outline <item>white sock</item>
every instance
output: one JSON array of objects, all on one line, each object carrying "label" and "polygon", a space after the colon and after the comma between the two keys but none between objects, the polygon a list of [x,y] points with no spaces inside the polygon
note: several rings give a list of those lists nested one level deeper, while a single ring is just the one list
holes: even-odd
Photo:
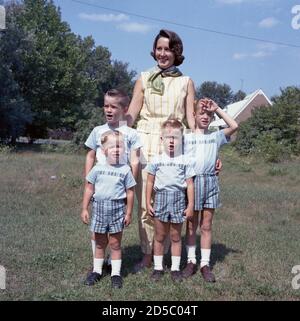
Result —
[{"label": "white sock", "polygon": [[196,264],[197,260],[196,262],[196,245],[191,246],[189,245],[186,246],[187,256],[187,263],[191,263]]},{"label": "white sock", "polygon": [[171,267],[171,271],[180,271],[180,263],[181,257],[179,256],[171,256],[171,260],[172,264]]},{"label": "white sock", "polygon": [[113,260],[112,258],[111,263],[111,276],[115,276],[116,275],[120,276],[121,270],[121,264],[122,262],[121,258],[120,260]]},{"label": "white sock", "polygon": [[163,270],[163,256],[158,256],[154,255],[153,257],[154,263],[154,270]]},{"label": "white sock", "polygon": [[91,239],[92,249],[93,257],[95,257],[96,242],[95,240]]},{"label": "white sock", "polygon": [[210,258],[211,249],[202,249],[201,247],[201,257],[200,268],[201,268],[206,265],[209,266]]},{"label": "white sock", "polygon": [[96,273],[102,274],[102,269],[104,261],[104,259],[94,258],[93,261],[93,272],[98,272]]}]

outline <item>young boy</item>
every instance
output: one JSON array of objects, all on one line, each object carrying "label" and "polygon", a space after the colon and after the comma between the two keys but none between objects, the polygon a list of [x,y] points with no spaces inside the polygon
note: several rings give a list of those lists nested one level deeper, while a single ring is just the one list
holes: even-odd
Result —
[{"label": "young boy", "polygon": [[[193,215],[193,207],[194,197],[193,182],[194,170],[182,153],[183,129],[181,122],[176,119],[169,119],[162,124],[162,131],[161,138],[164,151],[162,154],[155,156],[145,169],[148,173],[146,189],[146,203],[148,214],[154,218],[154,226],[155,230],[154,241],[154,270],[151,276],[152,281],[157,281],[164,275],[163,264],[164,242],[167,235],[170,233],[172,262],[171,269],[171,277],[174,282],[180,282],[182,278],[180,270],[181,246],[181,234],[182,224],[185,219],[191,220]],[[154,208],[152,207],[151,200],[153,188],[155,192]],[[186,207],[186,191],[188,203]]]},{"label": "young boy", "polygon": [[[93,129],[85,143],[85,144],[89,149],[86,156],[85,169],[85,177],[88,174],[94,165],[95,161],[101,164],[105,164],[106,160],[104,155],[101,151],[101,135],[109,130],[117,130],[124,135],[125,145],[125,152],[124,157],[119,161],[126,164],[130,164],[134,178],[137,179],[139,162],[139,155],[141,144],[136,130],[127,126],[124,117],[129,105],[130,99],[123,91],[116,89],[110,89],[104,96],[104,111],[106,119],[106,123],[104,125],[98,126]],[[95,237],[93,233],[91,239],[93,258],[95,251]],[[86,284],[89,285],[93,285],[87,279]]]},{"label": "young boy", "polygon": [[93,211],[90,229],[95,235],[96,246],[94,258],[93,272],[89,274],[87,281],[89,285],[94,284],[101,279],[105,253],[105,250],[108,243],[111,251],[111,264],[112,268],[111,275],[111,283],[113,288],[122,288],[122,278],[120,274],[121,268],[121,245],[122,233],[124,226],[130,225],[132,213],[134,196],[133,187],[136,183],[128,165],[120,163],[125,151],[124,137],[120,132],[111,130],[101,135],[101,148],[106,160],[105,164],[98,163],[88,174],[86,178],[87,182],[84,193],[81,217],[82,221],[87,225],[89,221],[89,216],[88,207],[91,199],[93,196]]},{"label": "young boy", "polygon": [[[219,188],[218,179],[215,173],[215,166],[220,147],[227,142],[227,138],[231,136],[238,128],[238,124],[212,100],[208,99],[201,99],[196,103],[195,114],[195,132],[185,135],[185,153],[192,159],[194,159],[194,168],[196,175],[194,182],[195,199],[193,220],[187,223],[186,237],[187,251],[187,264],[183,272],[183,277],[188,278],[197,272],[196,257],[196,232],[198,224],[201,232],[201,242],[200,240],[201,256],[200,271],[205,281],[210,282],[215,282],[215,278],[209,266],[212,240],[212,221],[215,209],[220,206],[219,197]],[[213,119],[215,112],[227,123],[228,127],[223,130],[210,133],[208,131],[209,124]],[[200,213],[200,222],[197,220]]]}]

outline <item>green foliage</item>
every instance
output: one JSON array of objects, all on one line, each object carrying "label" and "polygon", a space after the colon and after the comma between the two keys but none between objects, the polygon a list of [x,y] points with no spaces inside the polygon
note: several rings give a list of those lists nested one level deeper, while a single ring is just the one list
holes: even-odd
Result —
[{"label": "green foliage", "polygon": [[201,86],[196,89],[196,95],[197,99],[203,98],[207,97],[212,99],[222,108],[223,108],[229,104],[239,101],[245,98],[246,94],[242,91],[240,90],[234,94],[231,88],[228,84],[220,84],[214,81],[206,81],[201,84]]},{"label": "green foliage", "polygon": [[273,98],[274,104],[268,107],[263,107],[255,109],[251,118],[241,124],[235,144],[238,151],[243,155],[256,154],[263,156],[267,161],[276,162],[290,157],[290,155],[299,153],[300,124],[300,88],[294,87],[288,87],[282,91],[281,96]]},{"label": "green foliage", "polygon": [[[7,126],[0,126],[0,134],[2,138],[17,137],[23,133],[33,139],[46,137],[49,130],[61,129],[70,132],[77,130],[84,131],[83,124],[89,124],[94,114],[93,109],[103,104],[103,94],[112,87],[124,88],[129,94],[134,86],[132,80],[135,75],[134,71],[128,71],[128,64],[118,61],[111,61],[111,54],[108,49],[101,46],[96,46],[92,37],[87,37],[83,39],[71,32],[69,25],[61,19],[61,13],[51,0],[24,0],[6,4],[7,16],[7,30],[3,36],[1,34],[0,53],[1,76],[0,83],[7,93],[1,93],[0,112],[5,115],[4,121]],[[77,136],[84,135],[80,132]]]}]

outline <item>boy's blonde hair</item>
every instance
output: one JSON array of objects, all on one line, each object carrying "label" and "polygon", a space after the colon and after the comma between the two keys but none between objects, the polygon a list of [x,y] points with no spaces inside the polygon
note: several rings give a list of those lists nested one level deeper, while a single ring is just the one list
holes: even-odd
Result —
[{"label": "boy's blonde hair", "polygon": [[117,131],[110,130],[106,132],[104,132],[101,136],[101,145],[103,145],[107,142],[110,137],[114,137],[119,141],[123,141],[123,134],[121,132]]},{"label": "boy's blonde hair", "polygon": [[184,127],[181,121],[174,117],[170,117],[165,121],[163,122],[161,126],[161,130],[163,130],[169,127],[173,128],[174,129],[180,129],[181,133],[183,133],[184,129]]},{"label": "boy's blonde hair", "polygon": [[122,90],[120,89],[109,89],[105,94],[105,96],[116,98],[118,99],[120,104],[122,108],[125,108],[129,106],[130,100],[129,96]]}]

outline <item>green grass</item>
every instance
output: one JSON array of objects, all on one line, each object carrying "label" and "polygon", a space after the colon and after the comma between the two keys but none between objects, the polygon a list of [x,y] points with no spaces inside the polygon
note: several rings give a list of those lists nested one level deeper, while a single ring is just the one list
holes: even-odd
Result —
[{"label": "green grass", "polygon": [[205,284],[199,274],[181,284],[173,284],[168,273],[161,282],[154,284],[149,280],[150,270],[138,275],[132,274],[132,268],[141,257],[138,233],[136,211],[132,225],[125,230],[123,241],[123,264],[124,286],[122,290],[111,290],[110,285],[110,278],[106,277],[94,287],[86,287],[82,283],[92,262],[88,227],[80,222],[80,208],[82,196],[84,155],[69,155],[22,150],[18,152],[4,152],[0,154],[0,170],[1,174],[0,195],[0,224],[1,228],[0,241],[0,264],[7,269],[7,279],[6,290],[0,290],[0,300],[171,300],[300,300],[300,290],[294,290],[290,284],[294,276],[291,272],[293,265],[300,265],[300,247],[299,236],[300,214],[300,168],[299,159],[294,159],[277,165],[267,164],[256,159],[239,158],[230,147],[222,151],[223,170],[220,176],[221,194],[223,206],[216,212],[213,227],[212,267],[217,279],[215,284]]}]

